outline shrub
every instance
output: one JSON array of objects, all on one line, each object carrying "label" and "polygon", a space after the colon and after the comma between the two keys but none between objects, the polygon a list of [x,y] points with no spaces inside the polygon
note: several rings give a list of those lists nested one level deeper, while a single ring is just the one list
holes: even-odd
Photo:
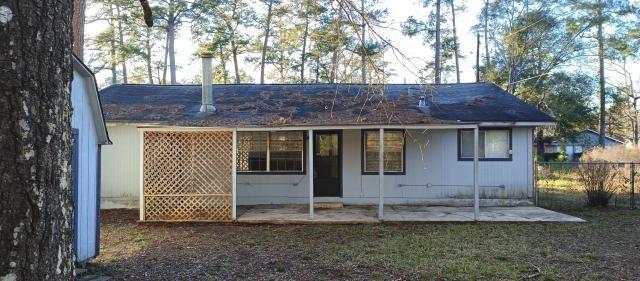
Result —
[{"label": "shrub", "polygon": [[590,206],[607,206],[611,197],[616,193],[617,189],[616,179],[619,174],[618,170],[614,164],[605,162],[588,162],[588,161],[579,164],[577,169],[578,181],[581,184],[585,191],[587,196],[587,204]]}]

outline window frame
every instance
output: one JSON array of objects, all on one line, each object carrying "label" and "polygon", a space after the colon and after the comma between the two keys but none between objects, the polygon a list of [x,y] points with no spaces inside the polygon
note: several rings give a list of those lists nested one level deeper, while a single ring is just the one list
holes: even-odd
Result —
[{"label": "window frame", "polygon": [[[402,129],[385,129],[384,132],[399,132],[403,133],[402,158],[402,171],[385,171],[383,175],[406,175],[406,130]],[[361,157],[361,175],[379,175],[379,171],[373,172],[369,172],[365,171],[365,160],[366,132],[375,132],[379,133],[379,129],[362,129],[361,132],[361,143],[360,147]]]},{"label": "window frame", "polygon": [[[493,158],[479,157],[479,161],[489,161],[487,162],[496,161],[500,161],[507,162],[513,160],[513,145],[512,147],[513,139],[513,133],[511,127],[487,127],[485,128],[480,128],[479,131],[508,131],[509,147],[509,157],[503,158]],[[458,161],[473,161],[473,157],[462,157],[461,153],[462,139],[462,131],[472,131],[473,133],[474,129],[458,129],[457,136],[457,155]],[[485,145],[486,147],[486,140]]]},{"label": "window frame", "polygon": [[[236,168],[236,173],[244,175],[306,175],[307,167],[308,166],[307,159],[307,149],[308,135],[307,131],[299,130],[301,131],[292,131],[295,132],[302,132],[303,136],[302,137],[303,146],[302,151],[302,171],[241,171]],[[267,161],[269,161],[270,150],[269,141],[267,143]],[[271,136],[271,132],[280,132],[278,131],[267,131],[267,140],[269,140]],[[248,132],[256,132],[254,131],[245,131]],[[242,130],[237,132],[243,132]]]}]

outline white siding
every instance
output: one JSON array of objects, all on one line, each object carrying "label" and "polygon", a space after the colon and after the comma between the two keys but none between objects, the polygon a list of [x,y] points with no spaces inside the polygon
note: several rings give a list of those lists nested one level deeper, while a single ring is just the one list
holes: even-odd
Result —
[{"label": "white siding", "polygon": [[78,158],[78,188],[77,193],[78,207],[75,213],[77,217],[78,225],[76,241],[77,248],[76,252],[78,262],[91,258],[97,254],[96,242],[97,236],[97,178],[98,144],[97,130],[93,118],[92,110],[89,103],[88,90],[92,85],[88,84],[93,82],[89,77],[80,75],[78,72],[74,71],[74,78],[72,82],[72,105],[73,109],[72,118],[72,128],[77,129],[79,135],[78,139],[79,143]]},{"label": "white siding", "polygon": [[[410,203],[457,204],[473,197],[472,161],[457,161],[457,130],[436,130],[424,131],[413,130],[408,133],[406,149],[406,175],[385,175],[385,203],[395,204]],[[513,128],[512,135],[513,160],[496,162],[486,161],[480,162],[480,172],[481,198],[494,199],[530,199],[532,190],[532,141],[531,128]],[[137,201],[139,177],[138,166],[139,145],[137,132],[134,127],[119,127],[109,127],[111,138],[115,144],[103,150],[103,202],[113,200],[104,196],[114,196]],[[308,203],[308,170],[306,175],[237,175],[237,199],[239,205],[256,204],[265,204]],[[361,175],[361,130],[343,130],[343,202],[349,204],[378,204],[378,175]],[[130,203],[130,207],[137,207],[136,203]]]},{"label": "white siding", "polygon": [[136,127],[130,126],[108,126],[109,134],[114,144],[102,147],[101,208],[105,209],[116,208],[138,208],[140,169],[140,154],[139,133]]}]

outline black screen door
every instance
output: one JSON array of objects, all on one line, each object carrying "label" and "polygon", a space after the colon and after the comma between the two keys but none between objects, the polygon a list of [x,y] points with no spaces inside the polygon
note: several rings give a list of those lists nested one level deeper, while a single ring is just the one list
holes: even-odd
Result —
[{"label": "black screen door", "polygon": [[339,131],[320,131],[314,133],[314,196],[319,197],[340,197],[342,192],[341,152],[341,135]]}]

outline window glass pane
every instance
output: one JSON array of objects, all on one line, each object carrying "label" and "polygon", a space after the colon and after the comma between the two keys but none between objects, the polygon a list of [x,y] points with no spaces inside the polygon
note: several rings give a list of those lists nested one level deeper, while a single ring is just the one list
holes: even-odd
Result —
[{"label": "window glass pane", "polygon": [[485,133],[485,153],[486,158],[509,158],[509,130],[486,130]]},{"label": "window glass pane", "polygon": [[266,163],[267,155],[267,142],[268,132],[237,132],[237,171],[266,171],[267,167]]},{"label": "window glass pane", "polygon": [[304,143],[303,132],[271,132],[269,140],[270,166],[270,171],[303,171],[303,151]]},{"label": "window glass pane", "polygon": [[[398,131],[386,131],[384,134],[384,160],[385,158],[384,169],[387,172],[403,172],[403,164],[404,132]],[[379,165],[378,159],[379,153],[379,131],[365,131],[365,138],[364,142],[365,148],[365,161],[364,165],[365,172],[377,172]]]},{"label": "window glass pane", "polygon": [[[459,132],[461,133],[460,143],[460,154],[461,158],[473,158],[474,154],[474,148],[473,146],[474,142],[473,138],[474,134],[474,130],[463,130]],[[484,144],[485,135],[485,131],[481,130],[479,132],[479,158],[484,158],[485,153]]]}]

